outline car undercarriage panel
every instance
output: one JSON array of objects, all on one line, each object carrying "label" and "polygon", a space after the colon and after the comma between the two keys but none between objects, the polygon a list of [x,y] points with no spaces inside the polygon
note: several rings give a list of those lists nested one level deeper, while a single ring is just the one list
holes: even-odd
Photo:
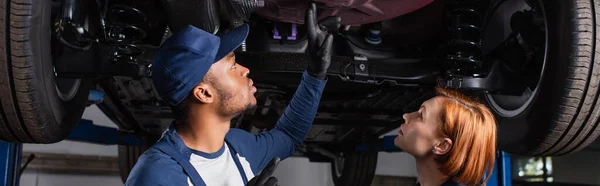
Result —
[{"label": "car undercarriage panel", "polygon": [[[339,1],[315,0],[319,5],[318,20],[333,15],[339,15],[342,19],[342,25],[351,25],[364,24],[386,20],[415,11],[433,2],[435,0],[379,0],[375,1],[367,0],[343,0]],[[265,7],[257,11],[258,14],[272,20],[291,23],[303,24],[305,12],[310,2],[306,0],[264,0]]]}]

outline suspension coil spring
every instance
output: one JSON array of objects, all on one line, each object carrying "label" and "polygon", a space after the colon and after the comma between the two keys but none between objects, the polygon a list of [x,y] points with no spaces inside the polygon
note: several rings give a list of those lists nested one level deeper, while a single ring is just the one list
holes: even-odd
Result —
[{"label": "suspension coil spring", "polygon": [[119,4],[115,4],[105,11],[105,18],[101,23],[104,29],[104,38],[106,42],[112,45],[112,54],[110,58],[113,62],[121,61],[136,62],[136,57],[143,54],[145,50],[137,44],[143,40],[146,36],[146,32],[137,25],[142,24],[146,21],[146,15],[138,9],[128,6]]},{"label": "suspension coil spring", "polygon": [[481,46],[482,30],[480,26],[482,21],[481,17],[482,17],[481,13],[477,10],[478,0],[448,0],[446,5],[447,9],[449,38],[448,40],[446,57],[449,67],[447,71],[448,75],[453,77],[455,76],[462,77],[466,76],[477,77],[484,75],[483,64],[481,57]]}]

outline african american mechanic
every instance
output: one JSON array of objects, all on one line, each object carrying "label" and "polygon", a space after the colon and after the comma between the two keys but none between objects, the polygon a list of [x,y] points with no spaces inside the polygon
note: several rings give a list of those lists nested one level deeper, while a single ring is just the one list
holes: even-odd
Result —
[{"label": "african american mechanic", "polygon": [[283,115],[272,130],[255,135],[239,129],[230,129],[230,120],[243,112],[256,106],[255,89],[252,79],[248,78],[249,69],[236,63],[233,51],[240,46],[246,38],[249,31],[248,25],[242,25],[224,34],[214,35],[192,26],[187,27],[173,35],[162,44],[152,65],[152,79],[161,97],[172,106],[175,119],[158,142],[141,155],[126,181],[126,185],[209,185],[252,186],[277,184],[276,178],[270,176],[278,160],[291,156],[302,143],[315,117],[323,90],[327,82],[326,73],[331,61],[333,34],[339,28],[341,19],[337,16],[328,17],[317,23],[315,5],[311,4],[306,12],[305,21],[307,26],[309,63],[308,68],[303,72],[299,86]]}]

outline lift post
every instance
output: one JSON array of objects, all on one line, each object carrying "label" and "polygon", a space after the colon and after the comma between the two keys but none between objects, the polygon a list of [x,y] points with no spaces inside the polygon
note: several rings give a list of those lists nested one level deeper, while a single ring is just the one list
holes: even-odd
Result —
[{"label": "lift post", "polygon": [[0,142],[0,167],[2,167],[0,170],[0,184],[6,186],[19,186],[19,180],[20,174],[19,176],[21,154],[22,150],[22,144],[16,143]]},{"label": "lift post", "polygon": [[510,186],[512,185],[511,164],[510,157],[507,152],[499,151],[496,157],[495,168],[491,176],[486,185],[491,186]]},{"label": "lift post", "polygon": [[[121,131],[115,128],[101,126],[93,124],[93,121],[82,119],[68,137],[67,140],[86,142],[97,144],[110,145],[116,145],[116,144],[140,146],[144,142],[140,139],[136,138],[133,134]],[[18,186],[19,182],[21,166],[21,160],[22,144],[5,142],[0,141],[0,168],[0,185],[5,186]]]}]

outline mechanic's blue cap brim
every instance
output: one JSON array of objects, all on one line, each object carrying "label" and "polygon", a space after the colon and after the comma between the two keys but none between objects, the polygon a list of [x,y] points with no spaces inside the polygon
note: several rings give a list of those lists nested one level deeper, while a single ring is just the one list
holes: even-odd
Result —
[{"label": "mechanic's blue cap brim", "polygon": [[219,49],[216,56],[215,61],[219,61],[220,60],[241,46],[241,45],[247,37],[249,32],[249,28],[248,24],[244,24],[230,31],[223,34],[219,34],[221,42],[220,43]]},{"label": "mechanic's blue cap brim", "polygon": [[187,26],[167,39],[161,46],[157,53],[152,65],[152,79],[156,89],[161,97],[170,105],[177,105],[190,94],[193,88],[200,83],[210,68],[212,64],[220,60],[239,47],[243,43],[247,36],[249,31],[249,26],[245,24],[225,33],[217,36],[200,29],[193,26]]}]

